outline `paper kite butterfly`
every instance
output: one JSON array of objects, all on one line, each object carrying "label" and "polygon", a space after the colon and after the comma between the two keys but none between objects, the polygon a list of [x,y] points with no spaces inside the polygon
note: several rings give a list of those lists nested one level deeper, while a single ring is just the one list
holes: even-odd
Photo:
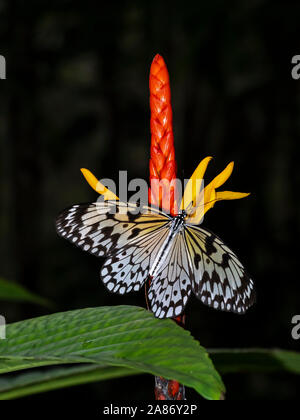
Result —
[{"label": "paper kite butterfly", "polygon": [[57,233],[84,250],[99,257],[106,257],[101,270],[101,279],[109,291],[121,294],[139,290],[150,277],[151,281],[148,296],[152,311],[158,319],[178,316],[183,312],[191,292],[205,304],[213,308],[243,314],[254,302],[253,282],[246,273],[244,268],[235,254],[213,233],[191,223],[187,210],[181,210],[177,216],[173,217],[153,207],[143,206],[137,215],[137,204],[111,200],[102,202],[74,205],[63,211],[56,220]]}]

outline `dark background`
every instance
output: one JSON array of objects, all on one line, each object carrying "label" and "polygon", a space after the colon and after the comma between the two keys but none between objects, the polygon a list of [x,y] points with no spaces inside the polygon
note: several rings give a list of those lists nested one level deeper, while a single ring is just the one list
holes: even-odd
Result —
[{"label": "dark background", "polygon": [[[214,156],[206,175],[207,182],[223,169],[229,161],[235,160],[235,169],[224,189],[253,193],[245,200],[218,203],[206,216],[205,226],[215,232],[236,251],[255,280],[258,303],[244,316],[218,312],[205,307],[193,297],[187,307],[187,327],[204,347],[276,347],[299,350],[300,343],[291,339],[291,317],[300,313],[300,281],[296,268],[297,237],[299,225],[298,192],[299,184],[300,82],[291,78],[292,56],[300,54],[299,33],[300,6],[298,2],[264,0],[175,2],[135,1],[110,2],[74,1],[1,1],[0,5],[0,52],[7,60],[7,80],[0,80],[0,145],[1,149],[0,200],[1,277],[19,282],[31,290],[55,302],[57,311],[94,306],[128,304],[145,306],[144,291],[122,297],[110,294],[100,282],[99,271],[102,261],[74,247],[56,236],[53,220],[62,209],[72,204],[95,200],[97,195],[87,184],[78,169],[88,167],[97,177],[118,179],[118,170],[128,170],[128,178],[147,178],[150,145],[148,76],[152,59],[158,52],[164,57],[170,73],[178,176],[188,178],[203,156]],[[296,399],[299,394],[300,377],[283,374],[241,374],[224,376],[228,399]],[[153,377],[147,376],[127,378],[38,395],[29,399],[82,398],[133,400],[153,399]],[[50,313],[39,306],[1,302],[1,311],[9,322]],[[187,390],[188,399],[199,398],[192,390]]]}]

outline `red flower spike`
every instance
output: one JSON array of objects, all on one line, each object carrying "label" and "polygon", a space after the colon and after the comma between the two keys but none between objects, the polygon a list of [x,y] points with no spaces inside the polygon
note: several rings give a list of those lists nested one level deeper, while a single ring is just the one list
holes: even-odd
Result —
[{"label": "red flower spike", "polygon": [[[149,82],[150,92],[150,103],[151,117],[150,121],[151,139],[151,155],[149,167],[150,171],[150,184],[153,178],[160,180],[165,179],[171,181],[176,179],[176,169],[175,154],[173,136],[172,119],[171,96],[168,70],[163,59],[160,55],[156,55],[151,65]],[[154,191],[149,191],[149,202],[159,206],[162,206],[162,197],[166,196],[170,192],[163,190],[168,187],[162,187],[162,192]],[[170,208],[172,216],[177,214],[177,204],[175,200],[175,190],[171,194],[172,199]]]},{"label": "red flower spike", "polygon": [[[176,173],[177,167],[175,159],[174,139],[173,135],[172,120],[171,95],[168,70],[164,61],[160,55],[156,55],[152,63],[150,70],[149,86],[150,90],[150,103],[151,117],[150,121],[151,139],[151,155],[149,165],[150,178],[149,199],[149,203],[162,207],[164,202],[163,198],[170,196],[170,212],[174,217],[178,212],[178,205],[175,199],[176,196],[175,185],[170,189],[169,183],[176,178]],[[155,377],[155,396],[156,400],[184,400],[184,387],[176,381],[172,380],[167,380],[161,377]],[[179,324],[184,326],[184,314],[174,320]],[[170,182],[161,182],[161,189],[154,183],[150,182],[154,180],[160,181],[165,180]]]}]

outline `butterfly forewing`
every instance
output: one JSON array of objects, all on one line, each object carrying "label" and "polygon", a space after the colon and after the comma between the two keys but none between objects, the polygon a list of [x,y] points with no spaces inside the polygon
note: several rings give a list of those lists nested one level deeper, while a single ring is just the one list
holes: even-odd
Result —
[{"label": "butterfly forewing", "polygon": [[135,214],[137,206],[133,204],[116,201],[105,201],[85,204],[75,205],[63,211],[58,217],[56,221],[56,227],[58,234],[86,251],[100,257],[106,256],[114,250],[118,250],[132,242],[141,236],[145,236],[171,221],[169,217],[153,208],[143,206],[142,213]]}]

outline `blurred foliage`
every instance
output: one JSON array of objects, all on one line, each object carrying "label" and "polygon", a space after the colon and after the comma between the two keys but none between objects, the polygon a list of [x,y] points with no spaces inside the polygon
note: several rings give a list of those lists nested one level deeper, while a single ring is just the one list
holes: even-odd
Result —
[{"label": "blurred foliage", "polygon": [[[59,310],[121,304],[144,305],[144,291],[123,297],[109,294],[100,283],[99,272],[102,261],[82,252],[56,236],[53,222],[57,213],[70,204],[93,200],[97,197],[81,177],[79,167],[88,167],[99,177],[114,178],[118,184],[118,170],[128,170],[129,178],[148,176],[149,143],[148,73],[153,56],[159,52],[167,62],[171,79],[178,176],[188,178],[201,158],[208,155],[215,156],[206,175],[213,177],[232,159],[237,163],[227,188],[237,191],[251,191],[251,196],[239,202],[221,202],[209,213],[203,223],[236,251],[255,280],[258,298],[256,306],[243,317],[210,310],[193,298],[187,308],[187,326],[205,347],[281,347],[297,351],[300,343],[291,339],[291,317],[299,312],[300,285],[296,273],[299,212],[297,193],[299,184],[298,161],[300,82],[291,78],[291,58],[299,53],[298,30],[300,4],[293,1],[249,0],[235,1],[185,2],[127,1],[102,4],[92,1],[55,0],[50,2],[11,0],[0,0],[0,52],[7,60],[7,80],[0,80],[0,236],[1,276],[13,279],[30,290],[55,302]],[[228,376],[228,399],[297,399],[300,378],[274,374],[268,376],[253,374],[243,378]],[[51,394],[57,398],[95,396],[106,398],[122,389],[130,401],[130,387],[121,380],[105,384],[105,390],[100,384]],[[0,311],[11,322],[48,313],[39,306],[2,303]],[[136,399],[150,398],[154,386],[148,378],[140,377],[141,385],[136,391]],[[196,397],[191,390],[187,398]],[[50,398],[45,394],[37,398]]]},{"label": "blurred foliage", "polygon": [[34,303],[48,307],[48,308],[52,306],[50,302],[43,298],[37,295],[30,292],[26,289],[20,285],[16,283],[0,278],[0,301],[5,300],[3,301],[25,302],[29,302]]}]

